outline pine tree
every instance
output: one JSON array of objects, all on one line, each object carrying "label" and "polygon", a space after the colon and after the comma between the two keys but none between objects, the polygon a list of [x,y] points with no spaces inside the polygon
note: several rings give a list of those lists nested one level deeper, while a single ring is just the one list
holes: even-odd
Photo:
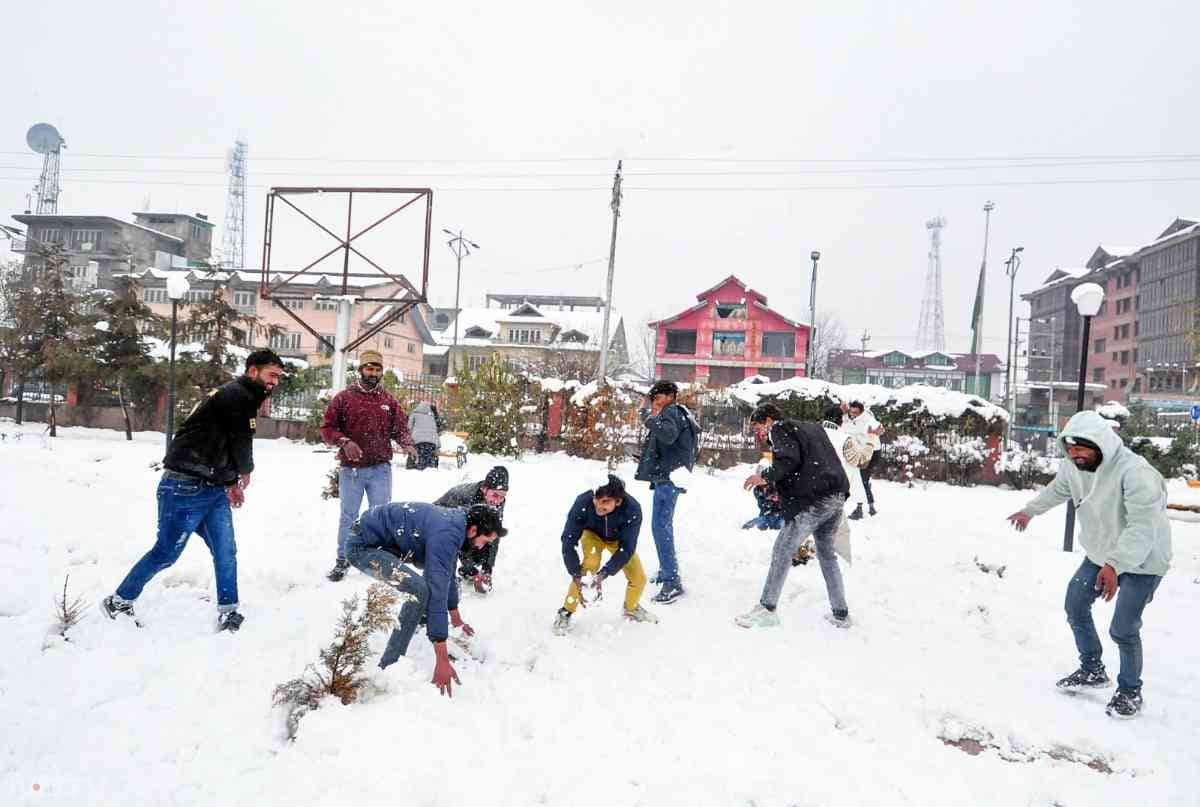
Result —
[{"label": "pine tree", "polygon": [[163,336],[165,321],[140,300],[136,284],[128,277],[115,278],[115,290],[94,293],[95,302],[93,310],[98,320],[93,329],[91,340],[96,362],[108,379],[115,383],[124,420],[127,440],[132,440],[132,425],[128,407],[131,385],[140,385],[149,374],[154,361],[149,356],[150,348],[143,335]]},{"label": "pine tree", "polygon": [[464,369],[456,375],[456,383],[451,393],[451,405],[457,426],[468,434],[468,449],[472,452],[519,457],[523,451],[521,443],[525,430],[526,380],[512,369],[501,357],[493,355],[476,370]]}]

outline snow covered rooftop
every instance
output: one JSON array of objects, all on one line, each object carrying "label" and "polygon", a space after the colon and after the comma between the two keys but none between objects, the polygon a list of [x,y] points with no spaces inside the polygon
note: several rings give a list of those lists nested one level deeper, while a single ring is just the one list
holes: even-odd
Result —
[{"label": "snow covered rooftop", "polygon": [[[540,309],[528,304],[518,309],[462,308],[458,318],[459,345],[488,346],[507,341],[507,329],[516,327],[547,330],[549,334],[543,334],[543,343],[566,349],[599,349],[603,327],[604,311],[564,311]],[[434,335],[440,344],[453,346],[455,329],[452,319],[449,326]],[[610,316],[610,340],[614,336],[622,319],[620,313],[614,310]],[[586,339],[581,342],[562,341],[562,336],[576,331]],[[473,329],[478,329],[488,336],[466,336]]]},{"label": "snow covered rooftop", "polygon": [[828,398],[840,402],[861,401],[869,408],[886,404],[896,406],[919,402],[925,411],[935,415],[959,417],[969,410],[989,420],[994,419],[1007,420],[1009,414],[1005,410],[976,396],[939,387],[920,385],[892,388],[866,384],[842,385],[811,378],[791,378],[781,381],[758,383],[751,379],[729,387],[727,394],[751,406],[756,406],[762,398],[770,396],[810,398]]}]

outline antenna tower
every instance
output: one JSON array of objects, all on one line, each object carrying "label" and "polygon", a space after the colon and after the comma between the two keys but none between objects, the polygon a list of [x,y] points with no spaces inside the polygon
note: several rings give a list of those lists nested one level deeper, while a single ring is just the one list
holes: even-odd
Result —
[{"label": "antenna tower", "polygon": [[34,210],[35,214],[57,214],[58,197],[61,191],[60,180],[60,169],[61,151],[66,145],[59,132],[51,124],[37,123],[27,131],[27,144],[35,152],[43,155],[43,165],[38,184],[35,189],[36,196]]},{"label": "antenna tower", "polygon": [[944,314],[940,247],[941,243],[941,231],[947,225],[943,217],[936,217],[926,222],[926,227],[930,235],[930,244],[924,294],[921,307],[916,349],[922,350],[945,351]]},{"label": "antenna tower", "polygon": [[223,236],[223,264],[228,271],[239,271],[245,269],[245,257],[246,167],[248,144],[240,137],[229,151],[227,159],[228,185]]}]

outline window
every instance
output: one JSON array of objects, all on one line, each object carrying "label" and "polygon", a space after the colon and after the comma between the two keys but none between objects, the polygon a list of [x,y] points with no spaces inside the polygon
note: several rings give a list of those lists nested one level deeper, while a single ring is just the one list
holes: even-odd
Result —
[{"label": "window", "polygon": [[740,331],[733,332],[723,331],[714,331],[712,352],[713,356],[742,356],[745,352],[745,333]]},{"label": "window", "polygon": [[95,250],[99,248],[101,239],[101,230],[97,229],[82,229],[76,230],[72,233],[72,244],[74,248],[82,250]]},{"label": "window", "polygon": [[695,330],[668,330],[666,337],[666,353],[678,354],[693,355],[696,353],[696,347],[697,335]]},{"label": "window", "polygon": [[468,368],[471,370],[477,370],[482,366],[486,359],[486,357],[479,355],[468,355]]},{"label": "window", "polygon": [[[759,368],[755,371],[757,375],[768,377],[771,381],[780,381],[793,376],[795,372],[794,370],[785,368]],[[858,372],[859,377],[857,381],[851,380],[855,371],[845,370],[843,377],[843,383],[862,383],[861,371]]]},{"label": "window", "polygon": [[195,222],[191,222],[190,227],[191,238],[198,240],[206,240],[208,236],[209,228],[202,224]]},{"label": "window", "polygon": [[337,302],[330,300],[314,299],[313,304],[313,309],[316,311],[335,311],[337,307]]},{"label": "window", "polygon": [[393,338],[389,336],[386,336],[383,341],[384,341],[384,349],[391,349],[393,346]]},{"label": "window", "polygon": [[1120,365],[1128,365],[1130,357],[1130,352],[1127,350],[1120,352]]},{"label": "window", "polygon": [[893,352],[883,356],[883,362],[885,366],[904,366],[907,362],[908,358],[905,354],[898,352]]},{"label": "window", "polygon": [[415,353],[415,344],[409,341],[406,346],[408,353]]},{"label": "window", "polygon": [[1105,380],[1105,368],[1093,368],[1093,382],[1099,383],[1103,383]]},{"label": "window", "polygon": [[1119,355],[1117,351],[1112,352],[1112,360],[1115,364],[1118,361]]},{"label": "window", "polygon": [[255,308],[255,295],[253,291],[235,291],[233,295],[233,302],[235,307],[245,309],[251,309]]},{"label": "window", "polygon": [[63,244],[62,232],[60,228],[43,228],[35,238],[45,244]]},{"label": "window", "polygon": [[762,338],[762,355],[767,356],[793,357],[795,353],[795,334],[791,332],[764,332]]},{"label": "window", "polygon": [[163,288],[148,288],[143,291],[143,301],[148,304],[157,303],[168,303],[167,289]]},{"label": "window", "polygon": [[1106,340],[1102,338],[1100,339],[1096,339],[1094,343],[1094,353],[1101,354],[1105,352],[1106,348]]},{"label": "window", "polygon": [[709,377],[709,382],[712,387],[727,387],[745,380],[745,368],[741,367],[729,367],[715,366],[710,368]]},{"label": "window", "polygon": [[659,378],[663,380],[667,380],[679,382],[692,382],[695,378],[695,366],[664,365],[659,367]]},{"label": "window", "polygon": [[211,299],[213,294],[213,290],[189,290],[186,294],[184,300],[188,303],[197,303],[206,301]]},{"label": "window", "polygon": [[722,319],[746,319],[746,305],[744,302],[734,303],[722,303],[718,302],[715,307],[716,317]]},{"label": "window", "polygon": [[442,313],[438,313],[435,318],[438,325],[446,326],[449,322],[449,318],[447,314]]},{"label": "window", "polygon": [[1113,337],[1115,341],[1120,338],[1120,326],[1113,326]]},{"label": "window", "polygon": [[297,299],[278,299],[277,302],[283,307],[292,310],[302,310],[304,306],[304,301]]},{"label": "window", "polygon": [[299,350],[301,345],[301,334],[298,332],[288,332],[272,335],[269,340],[269,344],[272,349],[281,350]]}]

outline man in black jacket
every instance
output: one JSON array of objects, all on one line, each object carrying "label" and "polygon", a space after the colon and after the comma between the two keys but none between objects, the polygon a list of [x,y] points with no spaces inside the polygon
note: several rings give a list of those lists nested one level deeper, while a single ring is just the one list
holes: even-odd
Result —
[{"label": "man in black jacket", "polygon": [[770,567],[759,604],[749,612],[736,618],[735,622],[743,627],[771,627],[779,624],[776,607],[794,555],[801,542],[811,533],[814,537],[817,554],[832,610],[830,621],[842,628],[850,625],[843,581],[834,548],[835,537],[844,515],[844,504],[849,492],[849,484],[840,459],[824,428],[819,424],[788,421],[776,405],[761,404],[751,415],[751,422],[760,436],[767,436],[773,455],[772,466],[763,473],[750,476],[744,484],[747,489],[766,484],[772,484],[778,492],[785,523],[775,542]]},{"label": "man in black jacket", "polygon": [[177,562],[193,531],[201,536],[213,556],[218,598],[218,630],[237,631],[244,620],[238,609],[236,550],[231,509],[241,507],[253,468],[252,444],[258,408],[278,383],[283,372],[283,362],[272,350],[260,349],[247,356],[244,375],[214,391],[194,409],[173,436],[163,463],[165,470],[157,489],[158,525],[156,544],[137,562],[114,593],[102,601],[102,610],[111,620],[122,614],[135,619],[133,603],[153,576]]},{"label": "man in black jacket", "polygon": [[[506,499],[509,489],[509,475],[506,466],[494,466],[481,482],[469,482],[458,485],[447,491],[432,503],[441,507],[467,509],[478,504],[484,504],[495,509],[502,522]],[[492,575],[498,553],[499,538],[482,547],[478,548],[469,543],[464,545],[459,557],[459,575],[465,580],[471,581],[476,592],[480,594],[490,593],[492,586]]]}]

